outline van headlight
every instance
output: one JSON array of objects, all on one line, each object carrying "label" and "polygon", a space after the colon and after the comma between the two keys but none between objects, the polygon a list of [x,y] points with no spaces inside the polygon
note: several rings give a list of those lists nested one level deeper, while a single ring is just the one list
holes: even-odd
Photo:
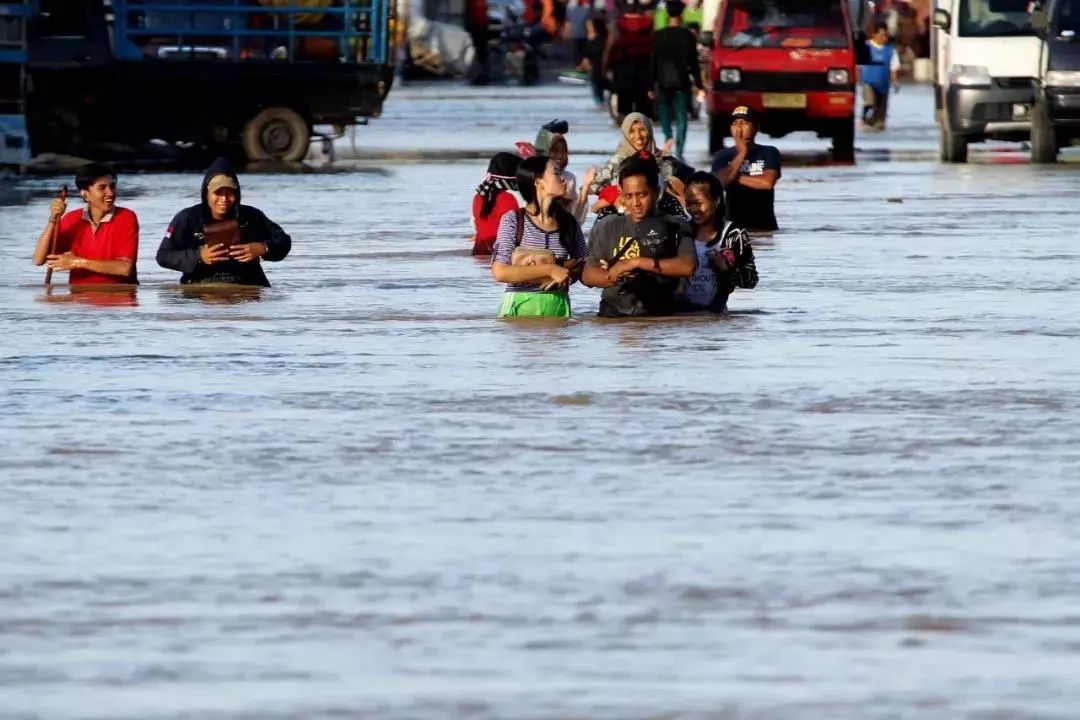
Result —
[{"label": "van headlight", "polygon": [[1053,70],[1046,73],[1044,84],[1047,86],[1073,88],[1080,87],[1080,71],[1059,71]]},{"label": "van headlight", "polygon": [[836,85],[848,85],[850,77],[848,70],[840,68],[841,69],[830,69],[827,73],[827,80],[829,84]]},{"label": "van headlight", "polygon": [[970,87],[989,87],[992,83],[992,79],[986,66],[967,65],[954,65],[950,68],[949,77],[949,82],[954,85]]},{"label": "van headlight", "polygon": [[737,68],[721,68],[719,75],[719,81],[723,84],[739,84],[741,81],[741,71]]}]

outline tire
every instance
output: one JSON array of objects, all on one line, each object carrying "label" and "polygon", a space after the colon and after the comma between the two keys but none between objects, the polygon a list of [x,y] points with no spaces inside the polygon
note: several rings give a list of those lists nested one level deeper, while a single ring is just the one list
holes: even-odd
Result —
[{"label": "tire", "polygon": [[725,140],[728,129],[724,117],[713,113],[708,113],[709,149],[710,156],[724,149]]},{"label": "tire", "polygon": [[958,164],[966,163],[968,159],[968,142],[965,136],[951,131],[949,117],[947,112],[943,112],[941,122],[939,126],[939,141],[940,159],[943,163]]},{"label": "tire", "polygon": [[854,115],[851,118],[843,120],[837,122],[833,130],[832,141],[833,139],[833,160],[840,162],[854,162],[855,158],[855,124]]},{"label": "tire", "polygon": [[1037,99],[1032,110],[1031,121],[1031,136],[1030,140],[1031,152],[1031,162],[1037,164],[1052,164],[1056,162],[1059,147],[1056,136],[1056,132],[1051,123],[1044,103]]},{"label": "tire", "polygon": [[306,120],[297,112],[287,107],[275,106],[263,110],[246,123],[242,133],[242,144],[245,154],[249,161],[272,161],[295,162],[301,161],[307,154],[310,144],[311,130]]}]

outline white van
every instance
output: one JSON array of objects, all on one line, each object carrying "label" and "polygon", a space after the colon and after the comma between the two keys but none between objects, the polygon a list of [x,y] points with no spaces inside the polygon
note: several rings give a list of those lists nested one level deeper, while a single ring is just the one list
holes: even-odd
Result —
[{"label": "white van", "polygon": [[943,162],[962,163],[967,161],[969,143],[990,139],[1011,140],[1027,140],[1030,136],[1035,80],[1039,76],[1040,42],[1031,23],[1030,0],[937,0],[933,16],[932,44],[937,118],[940,129],[940,155]]}]

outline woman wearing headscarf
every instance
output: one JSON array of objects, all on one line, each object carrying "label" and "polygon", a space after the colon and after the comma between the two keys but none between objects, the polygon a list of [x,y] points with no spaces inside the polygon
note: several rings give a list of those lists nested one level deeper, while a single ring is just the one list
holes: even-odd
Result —
[{"label": "woman wearing headscarf", "polygon": [[[666,187],[669,181],[675,174],[675,165],[669,155],[672,142],[666,143],[662,151],[656,147],[652,123],[648,117],[641,113],[634,112],[627,115],[621,126],[622,138],[613,156],[596,175],[589,187],[589,194],[598,195],[607,187],[616,183],[619,169],[622,162],[633,155],[652,156],[657,162],[660,172],[661,183]],[[666,193],[662,193],[658,208],[662,213],[672,215],[684,215],[682,208]],[[614,212],[613,206],[603,199],[594,207],[600,216]]]},{"label": "woman wearing headscarf", "polygon": [[517,184],[517,170],[522,158],[512,153],[502,151],[493,156],[490,162],[484,179],[477,188],[472,205],[472,222],[475,229],[473,255],[491,255],[501,219],[505,213],[517,210],[521,206],[521,202]]}]

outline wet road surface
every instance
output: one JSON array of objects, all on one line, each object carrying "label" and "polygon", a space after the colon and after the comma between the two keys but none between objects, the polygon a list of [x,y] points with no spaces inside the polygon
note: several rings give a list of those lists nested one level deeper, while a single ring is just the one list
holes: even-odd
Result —
[{"label": "wet road surface", "polygon": [[[185,291],[152,258],[171,215],[198,198],[196,174],[123,175],[121,203],[139,212],[143,230],[137,295],[45,293],[28,259],[57,179],[21,183],[27,202],[0,207],[0,388],[0,718],[897,718],[1073,718],[1080,699],[1080,418],[1076,166],[1033,168],[1016,149],[985,153],[971,166],[939,166],[927,91],[913,87],[895,99],[892,130],[860,139],[860,162],[848,168],[815,164],[825,142],[797,136],[775,142],[793,159],[777,192],[781,233],[758,242],[759,289],[733,295],[729,317],[627,322],[593,320],[599,293],[578,286],[572,293],[577,317],[568,323],[510,324],[493,320],[499,294],[484,265],[467,256],[468,204],[486,163],[457,156],[500,149],[556,115],[571,123],[572,167],[579,174],[617,144],[614,132],[579,87],[549,86],[532,91],[466,90],[442,86],[401,89],[381,120],[359,131],[346,173],[244,174],[244,201],[263,209],[295,238],[292,256],[267,268],[273,289],[237,294]],[[689,159],[704,163],[704,131],[694,125]],[[419,149],[409,162],[373,161]]]}]

